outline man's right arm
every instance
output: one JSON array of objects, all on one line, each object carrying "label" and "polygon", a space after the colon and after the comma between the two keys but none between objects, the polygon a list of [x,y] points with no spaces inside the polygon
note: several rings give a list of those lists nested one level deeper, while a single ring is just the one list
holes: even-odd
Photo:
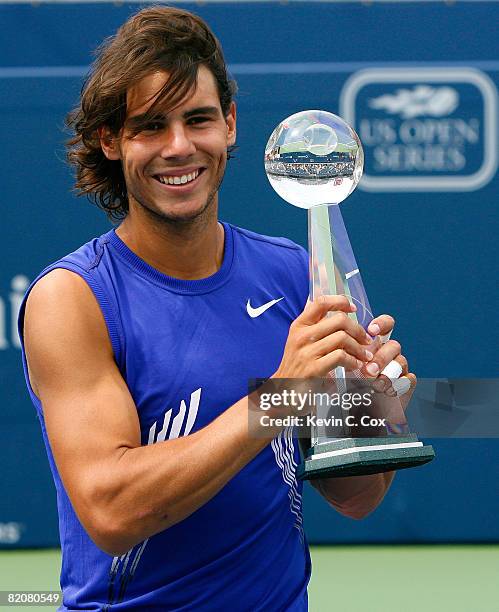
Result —
[{"label": "man's right arm", "polygon": [[[270,437],[257,437],[249,432],[248,398],[244,397],[207,426],[187,436],[141,447],[140,428],[136,406],[114,360],[112,348],[102,313],[88,285],[77,274],[59,268],[43,277],[33,288],[27,301],[24,336],[31,385],[42,404],[49,442],[63,483],[81,523],[97,545],[110,555],[121,555],[136,544],[184,519],[208,501],[270,442]],[[329,302],[310,304],[292,325],[281,364],[276,376],[285,378],[322,376],[338,364],[353,369],[364,354],[363,344],[365,331],[355,328],[348,317],[339,313],[330,319],[323,319],[328,310],[349,310],[348,301],[336,298]]]},{"label": "man's right arm", "polygon": [[123,554],[135,544],[183,519],[209,500],[270,441],[249,436],[246,397],[239,401],[208,426],[188,436],[142,447],[136,406],[115,363],[103,316],[90,289],[80,277],[66,270],[58,269],[43,277],[32,290],[27,302],[24,335],[31,385],[41,401],[50,445],[62,480],[79,519],[96,544],[111,555]]}]

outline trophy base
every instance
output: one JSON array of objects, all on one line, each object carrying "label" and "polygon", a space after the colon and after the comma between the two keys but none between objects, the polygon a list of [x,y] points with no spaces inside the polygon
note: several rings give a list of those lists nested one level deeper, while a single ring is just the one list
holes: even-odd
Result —
[{"label": "trophy base", "polygon": [[381,438],[349,438],[337,439],[316,445],[309,449],[307,456],[298,468],[297,473],[297,478],[302,480],[307,479],[338,477],[373,474],[419,466],[431,461],[435,455],[432,446],[423,445],[414,434],[404,436],[394,436]]}]

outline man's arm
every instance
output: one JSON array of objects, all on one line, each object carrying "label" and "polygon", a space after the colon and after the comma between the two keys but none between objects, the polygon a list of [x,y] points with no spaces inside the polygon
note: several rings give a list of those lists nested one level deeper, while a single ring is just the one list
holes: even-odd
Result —
[{"label": "man's arm", "polygon": [[325,478],[311,481],[311,483],[328,502],[343,515],[353,519],[362,519],[372,512],[381,503],[393,480],[395,471],[363,476],[355,476],[336,478]]},{"label": "man's arm", "polygon": [[[134,401],[116,365],[103,316],[89,287],[79,276],[66,270],[57,269],[44,276],[32,289],[26,307],[24,337],[31,384],[42,404],[49,441],[63,483],[80,521],[96,544],[111,555],[121,555],[136,544],[182,520],[208,501],[236,474],[267,445],[278,430],[259,438],[249,431],[248,397],[242,398],[206,427],[187,436],[141,447],[140,425]],[[353,309],[345,297],[334,296],[309,304],[291,326],[282,361],[275,377],[321,377],[339,365],[351,370],[357,368],[365,356],[366,333],[345,314]],[[325,317],[328,311],[340,311],[330,317]]]},{"label": "man's arm", "polygon": [[[319,478],[310,480],[310,484],[318,491],[333,508],[346,517],[354,519],[363,519],[381,503],[393,480],[396,472],[392,471],[384,473],[362,476],[355,476],[331,478]],[[310,439],[302,438],[299,441],[303,456],[311,445]]]},{"label": "man's arm", "polygon": [[28,299],[25,320],[25,343],[32,386],[42,403],[49,440],[60,475],[79,519],[97,545],[111,555],[121,555],[137,543],[185,518],[210,499],[270,441],[249,436],[246,398],[240,400],[205,428],[188,436],[141,447],[139,420],[134,402],[115,363],[103,316],[91,291],[82,279],[69,271],[58,269],[48,274],[35,285]]}]

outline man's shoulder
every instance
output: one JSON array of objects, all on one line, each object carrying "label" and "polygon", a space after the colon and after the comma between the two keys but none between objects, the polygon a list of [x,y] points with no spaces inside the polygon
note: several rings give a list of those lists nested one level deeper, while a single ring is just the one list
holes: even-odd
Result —
[{"label": "man's shoulder", "polygon": [[29,301],[39,300],[43,302],[56,303],[66,300],[80,301],[87,299],[90,294],[88,285],[89,273],[101,256],[102,252],[102,246],[106,241],[108,234],[107,233],[90,240],[69,253],[52,262],[42,270],[32,282],[25,295],[25,302],[29,296]]},{"label": "man's shoulder", "polygon": [[52,267],[62,263],[70,263],[80,268],[85,271],[88,271],[96,265],[101,258],[104,245],[109,241],[109,236],[111,232],[106,232],[106,233],[91,239],[51,264],[49,267]]},{"label": "man's shoulder", "polygon": [[90,294],[88,284],[92,287],[96,285],[90,272],[100,258],[102,250],[102,243],[108,234],[104,234],[85,243],[73,251],[47,265],[34,279],[28,288],[24,297],[23,303],[32,302],[39,300],[50,303],[72,300],[76,302],[87,299]]}]

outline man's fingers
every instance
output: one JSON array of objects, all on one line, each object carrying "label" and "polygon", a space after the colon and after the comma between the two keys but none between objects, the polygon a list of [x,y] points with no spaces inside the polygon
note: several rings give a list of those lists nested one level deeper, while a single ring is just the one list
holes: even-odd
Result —
[{"label": "man's fingers", "polygon": [[408,391],[412,392],[415,388],[417,383],[417,376],[413,373],[407,373],[396,380],[392,380],[392,385],[395,391],[397,396],[405,395]]},{"label": "man's fingers", "polygon": [[401,365],[402,369],[402,374],[400,375],[405,376],[408,372],[408,362],[406,358],[402,355],[399,355],[394,359]]},{"label": "man's fingers", "polygon": [[[385,392],[389,391],[393,384],[394,380],[405,376],[408,372],[408,363],[406,358],[402,355],[399,355],[387,365],[379,375],[377,379],[373,384],[374,389],[379,392]],[[392,367],[397,365],[399,369]]]},{"label": "man's fingers", "polygon": [[367,376],[375,379],[390,362],[400,355],[401,347],[399,343],[393,340],[390,340],[375,353],[374,358],[364,369]]},{"label": "man's fingers", "polygon": [[333,295],[331,296],[321,296],[313,301],[308,301],[302,313],[297,317],[296,322],[299,322],[305,325],[313,325],[319,322],[330,311],[339,311],[347,313],[351,312],[355,312],[356,308],[353,304],[351,304],[346,296],[342,295]]},{"label": "man's fingers", "polygon": [[394,318],[389,315],[385,314],[379,316],[372,320],[368,327],[367,331],[373,336],[379,336],[377,335],[385,336],[391,333],[394,327],[395,323]]},{"label": "man's fingers", "polygon": [[313,326],[310,326],[310,336],[313,341],[319,340],[328,336],[339,330],[344,330],[352,337],[356,339],[361,344],[366,345],[372,343],[372,340],[364,330],[361,325],[351,318],[344,312],[335,312],[330,314]]},{"label": "man's fingers", "polygon": [[414,373],[408,373],[404,378],[410,380],[410,387],[404,394],[397,390],[397,395],[399,395],[400,400],[404,413],[411,399],[415,389],[417,383],[417,379]]},{"label": "man's fingers", "polygon": [[[364,375],[375,380],[375,387],[382,385],[380,390],[391,394],[410,395],[409,391],[415,386],[416,379],[414,375],[409,373],[407,361],[401,354],[400,344],[393,340],[388,340],[395,324],[394,318],[389,315],[381,315],[372,320],[366,332],[349,314],[358,310],[345,295],[327,295],[308,302],[302,313],[293,322],[295,345],[314,357],[321,371],[327,372],[341,366],[350,371],[361,368]],[[391,386],[394,379],[400,380],[395,386]],[[393,367],[383,371],[391,361]]]},{"label": "man's fingers", "polygon": [[330,353],[329,353],[317,360],[321,368],[324,372],[330,372],[340,365],[348,371],[359,369],[361,363],[344,349],[337,349]]},{"label": "man's fingers", "polygon": [[315,343],[313,347],[315,355],[321,357],[326,355],[337,349],[343,349],[349,354],[362,362],[366,362],[372,359],[372,353],[367,352],[364,346],[362,346],[344,330],[340,330],[327,336],[321,340]]},{"label": "man's fingers", "polygon": [[408,376],[403,376],[395,380],[392,380],[392,390],[394,391],[395,395],[399,396],[403,395],[408,392],[411,388],[411,381]]}]

